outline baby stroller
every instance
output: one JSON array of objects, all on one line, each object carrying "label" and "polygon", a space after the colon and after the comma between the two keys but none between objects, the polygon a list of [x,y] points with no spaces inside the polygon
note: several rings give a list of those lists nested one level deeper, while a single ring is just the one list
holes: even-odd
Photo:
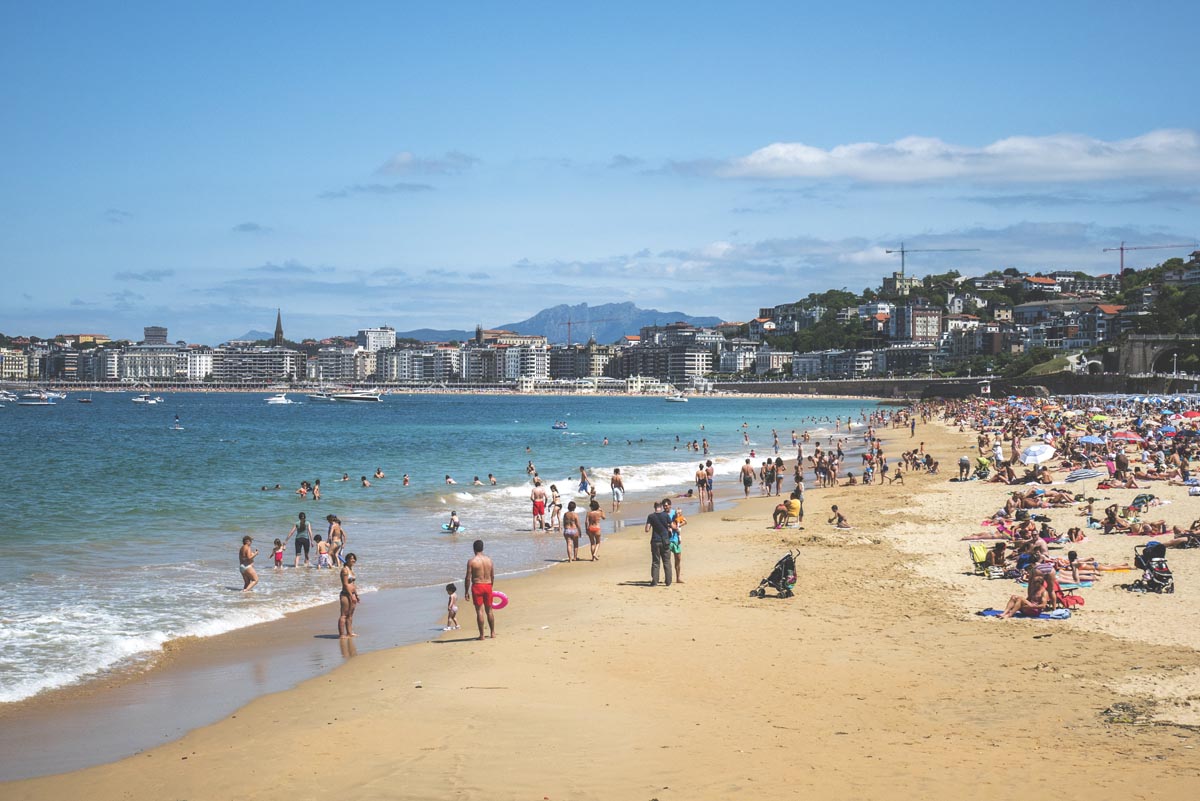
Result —
[{"label": "baby stroller", "polygon": [[1130,589],[1140,592],[1173,593],[1174,589],[1173,575],[1169,567],[1166,557],[1166,546],[1156,541],[1151,541],[1143,545],[1135,546],[1135,566],[1143,571],[1142,577],[1130,585]]},{"label": "baby stroller", "polygon": [[769,576],[763,579],[755,590],[750,591],[750,597],[764,598],[766,594],[766,588],[769,587],[775,590],[780,598],[788,598],[794,595],[792,588],[796,582],[795,555],[791,551],[778,561]]}]

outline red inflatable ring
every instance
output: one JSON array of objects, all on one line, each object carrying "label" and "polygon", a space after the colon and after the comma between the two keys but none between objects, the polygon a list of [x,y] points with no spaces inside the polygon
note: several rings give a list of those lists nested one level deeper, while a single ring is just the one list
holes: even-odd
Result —
[{"label": "red inflatable ring", "polygon": [[509,602],[507,595],[499,591],[492,591],[492,608],[497,610],[505,608]]}]

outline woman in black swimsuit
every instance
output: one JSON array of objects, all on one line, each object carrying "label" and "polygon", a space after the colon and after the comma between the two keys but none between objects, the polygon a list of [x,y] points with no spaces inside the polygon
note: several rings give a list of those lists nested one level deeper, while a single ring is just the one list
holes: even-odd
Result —
[{"label": "woman in black swimsuit", "polygon": [[356,636],[352,631],[352,621],[355,610],[359,602],[359,596],[355,584],[356,580],[353,569],[357,561],[355,553],[348,553],[345,557],[344,564],[340,572],[341,586],[339,597],[340,614],[338,620],[338,630],[339,638],[344,638]]}]

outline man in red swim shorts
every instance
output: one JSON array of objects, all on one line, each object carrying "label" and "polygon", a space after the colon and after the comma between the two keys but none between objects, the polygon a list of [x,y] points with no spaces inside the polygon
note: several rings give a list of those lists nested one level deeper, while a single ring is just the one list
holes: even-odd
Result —
[{"label": "man in red swim shorts", "polygon": [[474,555],[468,562],[465,576],[464,593],[469,593],[475,607],[480,640],[484,639],[484,621],[486,616],[490,639],[495,637],[495,629],[492,599],[494,576],[494,566],[492,560],[483,554],[484,544],[482,540],[476,540],[473,544]]},{"label": "man in red swim shorts", "polygon": [[533,529],[535,531],[543,530],[547,528],[544,517],[547,498],[547,494],[539,478],[535,478],[533,487],[530,497],[532,503]]}]

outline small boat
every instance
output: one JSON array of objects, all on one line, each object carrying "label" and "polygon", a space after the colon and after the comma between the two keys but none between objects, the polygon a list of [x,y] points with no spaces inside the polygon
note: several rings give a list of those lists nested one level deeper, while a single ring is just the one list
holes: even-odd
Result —
[{"label": "small boat", "polygon": [[79,403],[89,404],[93,402],[91,397],[84,397],[82,398],[76,398]]},{"label": "small boat", "polygon": [[687,398],[681,394],[672,395],[666,396],[664,400],[668,402],[683,403],[689,402]]},{"label": "small boat", "polygon": [[51,406],[56,405],[56,401],[46,393],[41,391],[32,391],[19,395],[17,401],[17,405],[22,406]]},{"label": "small boat", "polygon": [[286,393],[279,393],[279,394],[266,398],[265,403],[273,405],[288,405],[295,404],[296,402],[286,397]]},{"label": "small boat", "polygon": [[559,430],[565,430],[568,428],[568,424],[564,421],[556,421],[551,427],[552,429]]},{"label": "small boat", "polygon": [[131,399],[131,402],[145,404],[154,404],[159,402],[159,400],[154,398],[147,394],[140,394]]}]

